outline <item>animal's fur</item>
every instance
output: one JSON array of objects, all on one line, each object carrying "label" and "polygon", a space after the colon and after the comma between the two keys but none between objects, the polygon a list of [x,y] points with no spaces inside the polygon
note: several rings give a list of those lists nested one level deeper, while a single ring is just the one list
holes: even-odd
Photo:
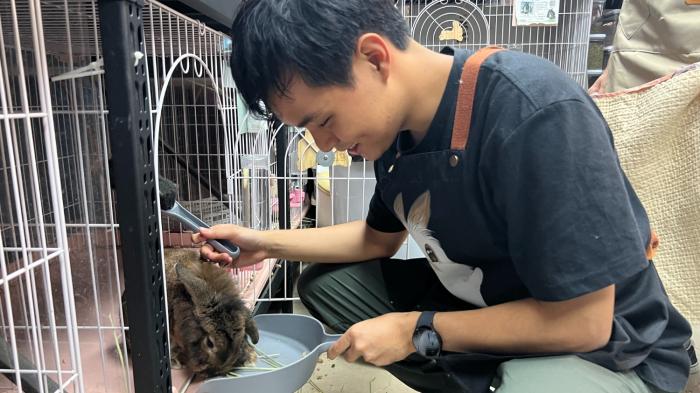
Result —
[{"label": "animal's fur", "polygon": [[250,312],[240,298],[239,290],[224,269],[214,264],[201,261],[197,249],[166,249],[165,256],[171,348],[171,359],[178,362],[193,372],[209,376],[221,375],[255,360],[255,350],[246,337],[247,335],[254,344],[258,341],[258,332],[252,319]]}]

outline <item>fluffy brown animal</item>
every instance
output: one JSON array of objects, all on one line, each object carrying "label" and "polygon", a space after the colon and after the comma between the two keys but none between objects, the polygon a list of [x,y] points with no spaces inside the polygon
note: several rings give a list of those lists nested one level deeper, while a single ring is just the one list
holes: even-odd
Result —
[{"label": "fluffy brown animal", "polygon": [[195,373],[210,376],[225,374],[233,369],[255,361],[255,350],[250,342],[257,343],[259,336],[249,310],[240,298],[239,290],[224,269],[214,264],[200,261],[199,252],[194,249],[165,249],[165,263],[170,331],[171,359],[174,365],[178,363]]}]

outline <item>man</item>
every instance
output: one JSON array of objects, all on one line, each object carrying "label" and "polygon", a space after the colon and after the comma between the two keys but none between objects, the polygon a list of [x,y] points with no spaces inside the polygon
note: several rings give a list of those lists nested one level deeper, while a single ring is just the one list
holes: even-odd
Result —
[{"label": "man", "polygon": [[[645,212],[620,168],[606,124],[584,90],[550,62],[514,51],[469,52],[447,48],[441,53],[432,52],[409,38],[404,20],[388,0],[252,0],[243,3],[232,26],[232,71],[237,87],[251,110],[299,127],[306,127],[322,150],[339,149],[375,162],[377,185],[366,220],[323,228],[260,232],[231,225],[221,225],[194,235],[195,242],[224,237],[242,248],[236,261],[203,245],[202,256],[212,261],[243,266],[271,257],[318,262],[304,271],[298,284],[301,299],[313,315],[345,334],[327,351],[330,358],[358,359],[387,369],[411,387],[421,391],[487,391],[490,384],[499,392],[622,392],[681,391],[688,376],[688,359],[682,347],[689,337],[689,325],[671,305],[646,251],[653,238]],[[399,262],[391,259],[409,231],[423,249],[426,258]]]}]

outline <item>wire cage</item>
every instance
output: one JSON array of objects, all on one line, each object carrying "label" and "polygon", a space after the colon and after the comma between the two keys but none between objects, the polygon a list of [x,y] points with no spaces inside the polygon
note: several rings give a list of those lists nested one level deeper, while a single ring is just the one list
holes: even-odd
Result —
[{"label": "wire cage", "polygon": [[399,8],[406,19],[414,39],[429,48],[438,51],[447,45],[474,50],[490,45],[497,45],[542,57],[558,65],[582,86],[587,88],[587,60],[593,0],[558,0],[549,2],[552,7],[559,5],[559,9],[552,15],[559,17],[546,24],[526,24],[515,21],[514,16],[518,10],[528,6],[532,1],[522,0],[396,0],[395,4]]},{"label": "wire cage", "polygon": [[57,389],[76,389],[83,385],[82,379],[71,273],[67,250],[71,245],[66,224],[69,207],[63,203],[66,195],[61,193],[60,174],[64,163],[58,160],[58,152],[62,147],[53,131],[54,125],[47,73],[47,59],[42,30],[41,15],[35,2],[23,3],[3,2],[0,7],[0,99],[2,130],[0,141],[0,307],[0,391],[9,384],[11,391],[53,391]]},{"label": "wire cage", "polygon": [[[279,215],[280,209],[277,188],[276,136],[278,132],[286,132],[283,128],[277,127],[265,120],[257,119],[244,113],[241,118],[239,130],[233,142],[234,169],[229,179],[229,188],[232,192],[232,198],[236,203],[236,213],[231,222],[245,227],[259,230],[280,229]],[[278,266],[276,260],[267,260],[255,265],[235,270],[234,274],[240,277],[239,281],[249,285],[249,293],[254,295],[246,299],[250,301],[257,301],[265,286],[270,284],[269,279],[272,273]],[[273,293],[268,286],[266,298],[272,301]]]},{"label": "wire cage", "polygon": [[[110,178],[109,148],[104,91],[104,76],[97,5],[95,0],[11,0],[0,3],[2,99],[2,134],[0,159],[2,260],[0,321],[5,345],[0,341],[0,391],[14,391],[21,385],[25,391],[55,391],[59,386],[67,392],[133,392],[122,297],[125,287],[120,249],[121,245]],[[234,153],[237,127],[235,89],[227,69],[230,41],[227,36],[156,2],[146,2],[142,12],[145,57],[149,78],[148,92],[153,128],[158,138],[157,161],[160,175],[178,184],[177,200],[208,223],[242,222],[244,203],[233,188],[232,175],[242,164]],[[267,276],[254,270],[230,272],[251,308],[265,284],[251,285],[255,277]],[[163,247],[191,247],[190,234],[177,223],[162,217]],[[175,386],[188,376],[176,371],[173,375]],[[274,159],[269,169],[274,174]]]}]

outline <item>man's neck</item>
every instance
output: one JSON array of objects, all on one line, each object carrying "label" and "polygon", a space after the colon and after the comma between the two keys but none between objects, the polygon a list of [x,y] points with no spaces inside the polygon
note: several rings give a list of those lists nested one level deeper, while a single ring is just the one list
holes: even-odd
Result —
[{"label": "man's neck", "polygon": [[409,48],[405,53],[406,58],[404,72],[406,97],[408,101],[406,116],[401,129],[410,131],[414,144],[418,144],[425,136],[436,114],[448,81],[454,57],[435,52],[419,45],[415,41],[411,41]]}]

